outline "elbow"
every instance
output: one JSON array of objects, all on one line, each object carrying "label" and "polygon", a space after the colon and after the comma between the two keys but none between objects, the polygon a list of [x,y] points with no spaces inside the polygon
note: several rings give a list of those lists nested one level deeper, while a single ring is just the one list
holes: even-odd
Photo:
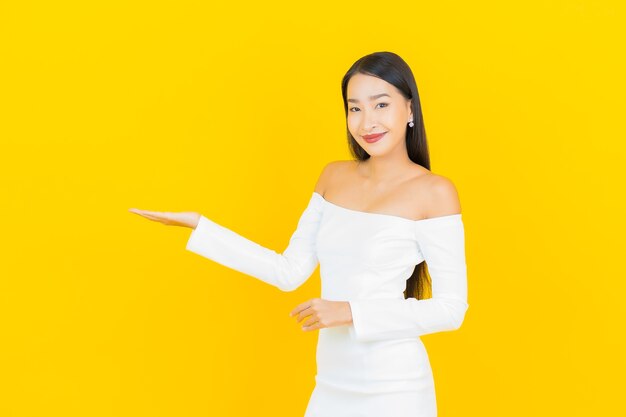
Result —
[{"label": "elbow", "polygon": [[299,288],[307,279],[309,275],[303,273],[303,271],[299,271],[294,268],[290,268],[279,271],[274,285],[279,289],[284,292],[292,292]]},{"label": "elbow", "polygon": [[465,319],[466,313],[470,304],[462,300],[452,300],[448,299],[446,300],[441,300],[444,310],[446,310],[448,317],[448,321],[446,330],[452,331],[460,329]]},{"label": "elbow", "polygon": [[291,282],[287,281],[282,281],[278,283],[277,282],[276,287],[279,289],[284,292],[292,292],[299,288],[300,284],[298,283]]},{"label": "elbow", "polygon": [[276,265],[274,272],[275,279],[274,284],[277,288],[284,292],[292,292],[299,288],[312,274],[317,264],[318,261],[304,262],[281,255],[280,260]]},{"label": "elbow", "polygon": [[460,329],[464,321],[465,316],[465,312],[454,317],[451,323],[451,330],[456,330]]}]

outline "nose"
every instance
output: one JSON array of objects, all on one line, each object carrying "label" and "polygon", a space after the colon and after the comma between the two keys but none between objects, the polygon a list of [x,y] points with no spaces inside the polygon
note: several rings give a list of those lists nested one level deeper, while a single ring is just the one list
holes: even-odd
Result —
[{"label": "nose", "polygon": [[363,112],[362,125],[363,131],[367,132],[372,130],[376,125],[376,119],[375,114],[373,111],[365,110]]}]

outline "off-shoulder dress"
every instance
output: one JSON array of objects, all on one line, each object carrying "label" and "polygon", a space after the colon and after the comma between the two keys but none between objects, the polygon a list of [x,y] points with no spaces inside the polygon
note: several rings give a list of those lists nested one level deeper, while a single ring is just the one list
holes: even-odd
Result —
[{"label": "off-shoulder dress", "polygon": [[[321,281],[321,299],[350,302],[353,324],[319,329],[316,357],[317,369],[314,388],[303,417],[435,417],[437,413],[434,379],[427,352],[420,336],[437,332],[456,330],[461,326],[468,308],[464,226],[461,213],[418,220],[414,220],[394,215],[353,210],[330,202],[314,191],[286,248],[282,254],[260,245],[203,216],[187,241],[186,249],[228,267],[261,280],[284,291],[294,291],[311,276],[319,264]],[[427,265],[432,284],[432,297],[426,299],[404,298],[403,292],[415,266],[424,261]]]}]

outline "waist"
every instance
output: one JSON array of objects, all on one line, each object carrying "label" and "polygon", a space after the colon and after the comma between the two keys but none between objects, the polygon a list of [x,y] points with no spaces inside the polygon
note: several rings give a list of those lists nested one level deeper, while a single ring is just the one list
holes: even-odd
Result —
[{"label": "waist", "polygon": [[372,387],[388,384],[392,386],[404,386],[408,383],[411,389],[430,383],[433,376],[425,346],[419,337],[365,342],[357,342],[351,337],[346,326],[320,329],[317,348],[317,366],[318,374],[324,381],[343,381],[344,384],[351,385],[350,381],[366,384],[374,384]]}]

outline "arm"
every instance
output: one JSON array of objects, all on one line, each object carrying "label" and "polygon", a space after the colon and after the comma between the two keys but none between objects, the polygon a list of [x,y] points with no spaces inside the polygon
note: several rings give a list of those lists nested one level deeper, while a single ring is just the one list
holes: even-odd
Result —
[{"label": "arm", "polygon": [[312,275],[318,264],[315,242],[319,223],[321,216],[321,208],[320,201],[312,196],[306,208],[300,218],[296,229],[290,239],[288,247],[281,254],[260,245],[201,215],[198,226],[192,231],[186,246],[187,250],[219,263],[225,266],[261,280],[284,291],[293,291],[301,285]]},{"label": "arm", "polygon": [[359,341],[367,341],[416,337],[432,333],[455,330],[460,327],[469,306],[467,302],[467,286],[463,223],[460,214],[416,222],[416,235],[423,257],[427,264],[432,283],[432,297],[428,299],[366,299],[349,301],[352,312],[353,325],[348,328],[353,338]]},{"label": "arm", "polygon": [[467,299],[467,273],[466,269],[464,228],[458,194],[453,183],[444,177],[434,175],[430,178],[432,184],[428,198],[436,212],[428,219],[414,222],[415,235],[422,257],[426,262],[432,283],[432,298],[419,300],[414,298],[404,299],[356,300],[350,302],[354,324],[349,329],[352,336],[359,341],[417,337],[425,334],[455,330],[461,326],[468,308]]}]

